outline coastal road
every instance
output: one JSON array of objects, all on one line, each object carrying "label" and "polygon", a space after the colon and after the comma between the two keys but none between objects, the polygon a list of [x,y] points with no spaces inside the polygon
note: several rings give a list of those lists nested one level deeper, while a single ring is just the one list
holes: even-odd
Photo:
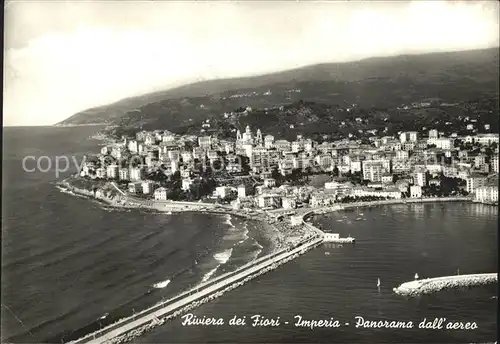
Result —
[{"label": "coastal road", "polygon": [[128,196],[121,190],[120,190],[114,182],[111,182],[112,186],[121,194],[124,196]]}]

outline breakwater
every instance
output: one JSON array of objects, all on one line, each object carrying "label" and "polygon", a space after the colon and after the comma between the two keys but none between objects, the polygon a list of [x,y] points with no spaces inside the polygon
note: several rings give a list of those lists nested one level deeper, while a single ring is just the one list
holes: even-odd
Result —
[{"label": "breakwater", "polygon": [[443,290],[465,288],[482,285],[497,283],[498,279],[497,273],[486,273],[484,274],[475,274],[463,275],[449,276],[419,280],[403,283],[398,287],[393,289],[394,292],[399,295],[412,297],[425,294],[429,294]]},{"label": "breakwater", "polygon": [[250,264],[245,265],[233,272],[222,275],[164,302],[158,304],[128,318],[123,319],[103,329],[87,335],[70,343],[115,343],[127,341],[162,323],[221,295],[227,291],[235,288],[264,273],[268,272],[319,245],[323,240],[323,236],[311,236],[303,239],[294,246],[260,258]]}]

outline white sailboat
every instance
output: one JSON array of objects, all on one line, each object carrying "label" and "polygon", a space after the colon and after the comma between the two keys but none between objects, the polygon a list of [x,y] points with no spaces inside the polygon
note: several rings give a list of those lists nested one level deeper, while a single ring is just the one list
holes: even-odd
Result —
[{"label": "white sailboat", "polygon": [[416,273],[414,278],[415,278],[416,281],[419,277],[418,273]]},{"label": "white sailboat", "polygon": [[380,282],[380,278],[378,278],[377,283],[377,287],[380,287],[381,283]]}]

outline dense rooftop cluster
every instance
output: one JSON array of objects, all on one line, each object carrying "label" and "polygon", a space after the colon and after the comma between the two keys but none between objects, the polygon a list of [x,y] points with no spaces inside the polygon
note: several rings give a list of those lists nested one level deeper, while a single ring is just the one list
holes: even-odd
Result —
[{"label": "dense rooftop cluster", "polygon": [[[494,203],[498,201],[498,188],[495,181],[498,171],[498,134],[487,133],[463,136],[452,133],[448,135],[435,130],[399,132],[397,136],[372,136],[368,143],[347,138],[342,140],[318,142],[300,135],[291,141],[265,134],[259,129],[254,133],[248,125],[243,132],[236,131],[233,138],[222,139],[215,135],[206,134],[202,136],[182,135],[160,130],[137,132],[134,138],[123,138],[103,147],[98,155],[84,164],[80,174],[83,178],[112,180],[129,193],[158,201],[171,200],[200,200],[232,204],[236,208],[280,208],[290,209],[306,204],[315,207],[328,206],[337,202],[463,195],[472,194],[478,201]],[[320,188],[312,185],[311,181],[321,176],[326,179]],[[206,120],[205,127],[209,127],[210,120]]]}]

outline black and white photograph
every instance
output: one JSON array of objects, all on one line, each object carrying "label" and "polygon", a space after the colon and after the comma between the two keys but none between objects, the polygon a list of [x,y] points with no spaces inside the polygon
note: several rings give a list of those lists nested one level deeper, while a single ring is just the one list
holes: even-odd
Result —
[{"label": "black and white photograph", "polygon": [[8,0],[4,3],[1,284],[1,344],[46,344],[349,343],[498,343],[498,223],[500,2],[492,1],[284,1]]}]

